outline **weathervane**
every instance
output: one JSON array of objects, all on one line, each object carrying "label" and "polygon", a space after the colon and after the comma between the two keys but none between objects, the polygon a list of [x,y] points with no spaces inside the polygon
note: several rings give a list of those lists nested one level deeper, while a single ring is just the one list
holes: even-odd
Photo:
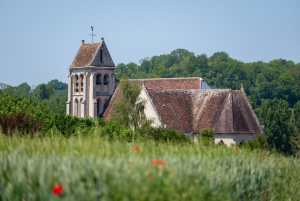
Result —
[{"label": "weathervane", "polygon": [[91,26],[92,34],[88,34],[91,36],[92,36],[92,44],[93,42],[93,36],[97,36],[93,34],[93,28],[95,27]]}]

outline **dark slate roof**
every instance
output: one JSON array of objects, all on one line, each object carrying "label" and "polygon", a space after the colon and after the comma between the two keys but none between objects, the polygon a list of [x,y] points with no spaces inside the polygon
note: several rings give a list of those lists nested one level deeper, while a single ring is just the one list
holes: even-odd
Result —
[{"label": "dark slate roof", "polygon": [[80,47],[78,52],[75,57],[73,63],[69,66],[72,67],[81,67],[90,66],[94,58],[102,44],[102,42],[100,43],[90,43],[82,44]]}]

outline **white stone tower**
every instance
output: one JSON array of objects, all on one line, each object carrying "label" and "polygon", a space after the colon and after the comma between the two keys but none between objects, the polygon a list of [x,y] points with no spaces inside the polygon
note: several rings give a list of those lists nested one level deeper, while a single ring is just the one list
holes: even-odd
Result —
[{"label": "white stone tower", "polygon": [[73,62],[70,66],[69,70],[70,72],[68,77],[69,79],[68,88],[67,114],[69,114],[80,117],[96,117],[100,115],[103,111],[104,105],[105,103],[113,93],[115,88],[115,66],[103,38],[101,43],[90,43],[86,44],[82,39],[82,44]]}]

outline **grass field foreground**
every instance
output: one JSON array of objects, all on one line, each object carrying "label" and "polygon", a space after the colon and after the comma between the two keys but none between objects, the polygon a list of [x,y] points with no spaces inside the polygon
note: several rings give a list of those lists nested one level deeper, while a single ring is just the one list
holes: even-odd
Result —
[{"label": "grass field foreground", "polygon": [[[217,146],[204,146],[200,144],[182,144],[146,142],[138,141],[129,143],[116,141],[112,142],[96,136],[66,138],[57,136],[49,137],[22,137],[18,136],[8,137],[0,133],[0,200],[127,200],[298,200],[300,196],[300,160],[292,157],[287,157],[273,153],[240,149],[236,150],[235,147]],[[65,188],[62,196],[52,194],[52,187],[60,183]],[[154,159],[164,160],[166,164],[152,164]]]}]

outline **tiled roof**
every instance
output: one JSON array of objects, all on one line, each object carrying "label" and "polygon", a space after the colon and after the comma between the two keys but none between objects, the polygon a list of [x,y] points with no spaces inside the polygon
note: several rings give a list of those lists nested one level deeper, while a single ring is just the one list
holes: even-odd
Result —
[{"label": "tiled roof", "polygon": [[72,67],[81,67],[90,66],[94,58],[98,51],[97,50],[101,47],[102,43],[102,42],[100,43],[88,43],[81,45],[79,50],[77,54],[74,59],[73,63],[69,66]]},{"label": "tiled roof", "polygon": [[192,132],[192,120],[193,120],[191,104],[191,97],[187,90],[166,90],[148,89],[148,92],[152,100],[152,101],[156,108],[163,122],[168,128],[172,127],[178,131]]},{"label": "tiled roof", "polygon": [[[193,78],[165,78],[145,79],[134,79],[131,81],[137,81],[139,86],[142,86],[143,83],[146,88],[150,89],[154,88],[155,89],[186,89],[184,90],[193,89],[200,89],[200,77],[197,77]],[[120,100],[122,96],[122,91],[121,93],[120,87],[117,87],[106,110],[104,111],[103,116],[107,120],[111,118],[111,113],[113,113],[113,109],[112,104],[118,100]]]},{"label": "tiled roof", "polygon": [[184,90],[195,89],[200,89],[200,77],[195,77],[193,78],[166,78],[146,79],[138,79],[139,83],[144,83],[145,87],[149,89],[180,89]]},{"label": "tiled roof", "polygon": [[[161,118],[162,122],[168,127],[173,127],[178,131],[182,130],[187,133],[193,132],[198,133],[204,128],[212,128],[215,133],[222,133],[226,134],[233,133],[239,134],[240,133],[263,133],[262,128],[255,114],[250,105],[246,96],[243,91],[236,91],[219,89],[205,90],[164,90],[148,89],[149,94]],[[166,109],[161,105],[171,105],[173,109]]]},{"label": "tiled roof", "polygon": [[[186,133],[198,133],[204,128],[213,128],[215,133],[231,134],[248,133],[262,133],[263,130],[248,100],[246,95],[242,90],[238,91],[234,91],[227,89],[218,89],[202,90],[198,88],[195,80],[201,80],[198,78],[192,78],[192,80],[180,79],[172,84],[168,83],[167,79],[138,80],[140,86],[144,83],[146,89],[162,121],[168,128],[173,127],[178,131],[182,131]],[[121,99],[122,94],[120,89],[118,86],[107,109],[104,113],[103,117],[110,120],[110,115],[113,111],[111,103]],[[173,89],[169,89],[169,87],[174,87]],[[190,85],[186,84],[190,81]],[[158,82],[158,86],[154,84]]]}]

